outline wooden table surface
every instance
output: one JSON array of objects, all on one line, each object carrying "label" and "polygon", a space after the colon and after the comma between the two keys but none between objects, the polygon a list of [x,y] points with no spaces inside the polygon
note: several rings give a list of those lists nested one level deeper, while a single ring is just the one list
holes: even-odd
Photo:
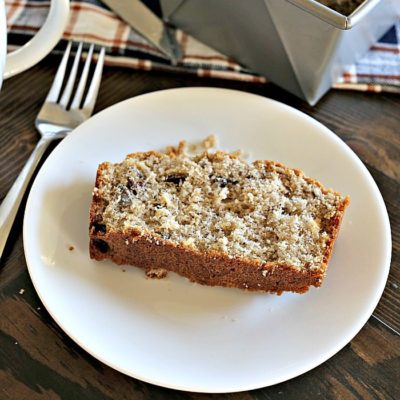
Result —
[{"label": "wooden table surface", "polygon": [[[128,377],[106,366],[88,354],[77,345],[58,327],[41,303],[32,285],[27,269],[23,251],[22,226],[24,201],[0,263],[0,399],[42,399],[207,399],[211,398],[248,399],[400,399],[400,269],[400,97],[395,95],[332,91],[313,108],[272,85],[260,85],[209,79],[155,72],[143,72],[106,67],[96,109],[99,111],[122,100],[151,91],[183,86],[209,86],[224,87],[251,92],[275,99],[299,109],[320,121],[342,138],[358,155],[366,165],[379,186],[385,200],[391,220],[393,247],[391,271],[382,299],[370,319],[356,337],[338,353],[322,365],[303,375],[278,385],[248,392],[220,395],[187,393],[157,387]],[[38,139],[34,126],[34,120],[49,88],[60,57],[50,56],[36,67],[5,82],[0,95],[0,199],[4,198]]]}]

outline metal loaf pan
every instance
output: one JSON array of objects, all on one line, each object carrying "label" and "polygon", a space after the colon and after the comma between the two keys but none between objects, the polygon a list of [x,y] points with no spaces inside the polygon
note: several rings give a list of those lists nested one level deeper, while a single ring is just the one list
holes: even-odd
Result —
[{"label": "metal loaf pan", "polygon": [[354,63],[393,25],[400,15],[400,0],[366,0],[349,16],[342,15],[313,0],[161,0],[164,19],[224,54],[233,58],[243,65],[260,74],[276,84],[313,105],[320,99],[343,72],[346,65]]}]

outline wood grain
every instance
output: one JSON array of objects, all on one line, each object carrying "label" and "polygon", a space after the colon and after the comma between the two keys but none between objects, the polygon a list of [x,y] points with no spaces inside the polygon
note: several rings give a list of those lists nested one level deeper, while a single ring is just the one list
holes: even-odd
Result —
[{"label": "wood grain", "polygon": [[[393,95],[332,91],[314,108],[274,86],[215,80],[156,72],[143,72],[113,68],[105,68],[96,111],[133,96],[161,89],[189,86],[206,86],[223,87],[246,91],[276,99],[301,110],[317,119],[334,131],[354,150],[367,166],[382,192],[391,219],[393,240],[393,254],[390,275],[382,298],[373,316],[351,343],[324,364],[301,376],[275,386],[243,393],[216,395],[188,393],[161,388],[132,379],[109,368],[89,355],[64,334],[48,314],[38,298],[27,273],[22,244],[22,207],[19,213],[3,258],[0,262],[0,399],[120,399],[301,399],[319,398],[328,399],[400,399],[400,338],[394,331],[400,332],[400,211],[399,207],[400,189],[400,98]],[[38,66],[4,83],[0,98],[0,200],[4,197],[39,138],[34,127],[34,120],[53,78],[59,57],[49,56]]]}]

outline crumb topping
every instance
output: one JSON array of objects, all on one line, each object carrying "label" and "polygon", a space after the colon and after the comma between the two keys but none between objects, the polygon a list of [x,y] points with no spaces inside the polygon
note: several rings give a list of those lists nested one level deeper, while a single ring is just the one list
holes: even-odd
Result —
[{"label": "crumb topping", "polygon": [[349,15],[361,4],[366,0],[318,0],[319,2],[323,4],[344,15]]}]

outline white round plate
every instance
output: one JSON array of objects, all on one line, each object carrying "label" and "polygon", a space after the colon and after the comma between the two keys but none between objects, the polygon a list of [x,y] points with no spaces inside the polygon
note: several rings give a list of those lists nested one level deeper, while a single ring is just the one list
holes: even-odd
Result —
[{"label": "white round plate", "polygon": [[[24,245],[30,275],[41,300],[54,319],[71,338],[92,355],[111,367],[140,380],[171,388],[202,392],[228,392],[248,390],[278,383],[299,375],[327,360],[349,342],[363,326],[373,311],[383,291],[389,270],[391,247],[389,220],[383,200],[370,174],[354,153],[336,136],[322,125],[299,111],[266,98],[235,91],[207,88],[187,88],[162,91],[136,97],[104,110],[76,129],[53,151],[36,178],[27,203],[24,225]],[[219,137],[221,148],[227,150],[243,149],[254,159],[272,159],[303,169],[306,174],[352,198],[346,214],[325,281],[320,289],[313,289],[302,295],[287,293],[279,296],[197,285],[173,274],[163,280],[151,280],[139,269],[90,260],[88,252],[88,213],[97,167],[102,161],[120,162],[128,153],[174,145],[181,139],[196,142],[212,133]]]}]

